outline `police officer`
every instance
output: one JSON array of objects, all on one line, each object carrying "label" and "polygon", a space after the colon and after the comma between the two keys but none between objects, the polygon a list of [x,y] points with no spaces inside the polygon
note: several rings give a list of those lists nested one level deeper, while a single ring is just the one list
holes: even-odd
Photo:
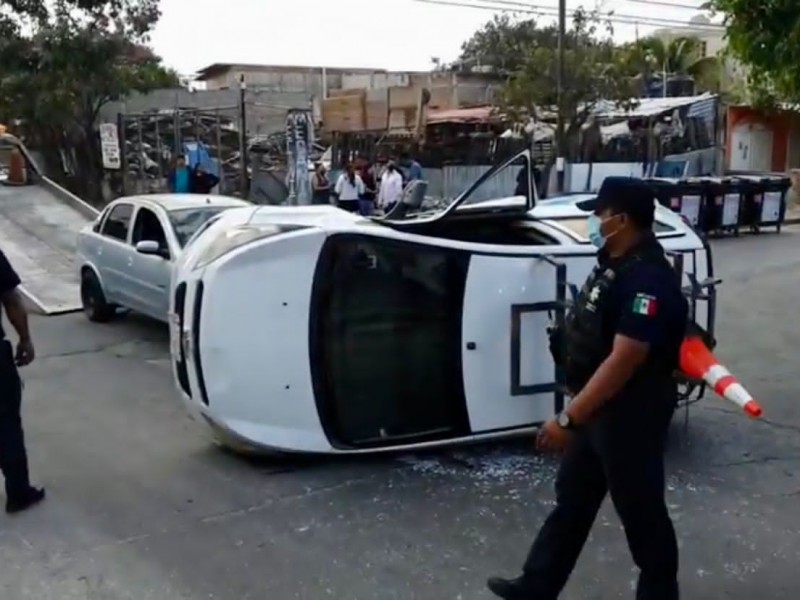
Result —
[{"label": "police officer", "polygon": [[580,209],[593,211],[588,220],[589,238],[598,249],[598,264],[582,288],[567,318],[563,337],[567,355],[555,357],[564,367],[567,387],[572,398],[566,409],[542,427],[536,443],[540,449],[565,452],[555,482],[556,506],[543,525],[530,550],[521,576],[515,579],[490,578],[488,588],[501,599],[556,600],[568,580],[607,492],[623,524],[632,557],[640,571],[636,600],[677,600],[678,551],[674,529],[666,506],[663,451],[667,430],[678,398],[674,375],[688,318],[688,304],[681,291],[680,282],[653,233],[655,207],[652,193],[640,179],[606,178],[596,198],[579,204]]},{"label": "police officer", "polygon": [[4,307],[8,320],[17,332],[19,339],[15,352],[5,335],[2,325],[2,308],[0,308],[0,465],[5,479],[6,497],[6,512],[11,513],[20,512],[38,503],[45,498],[44,489],[32,487],[29,478],[27,457],[21,419],[21,381],[16,367],[31,364],[35,355],[28,325],[27,313],[17,288],[20,283],[20,279],[2,251],[0,251],[0,304]]}]

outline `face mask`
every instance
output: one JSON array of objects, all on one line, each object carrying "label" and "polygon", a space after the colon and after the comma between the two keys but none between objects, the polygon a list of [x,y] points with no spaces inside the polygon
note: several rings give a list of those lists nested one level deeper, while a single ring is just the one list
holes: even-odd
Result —
[{"label": "face mask", "polygon": [[608,235],[602,235],[601,227],[604,222],[614,217],[603,220],[598,215],[592,214],[587,218],[588,230],[588,238],[590,241],[596,248],[601,249],[605,246],[607,239],[616,233],[616,231]]}]

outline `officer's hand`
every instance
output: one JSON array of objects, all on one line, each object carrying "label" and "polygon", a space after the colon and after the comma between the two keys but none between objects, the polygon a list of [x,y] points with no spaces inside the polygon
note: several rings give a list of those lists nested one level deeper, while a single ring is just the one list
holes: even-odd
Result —
[{"label": "officer's hand", "polygon": [[538,433],[536,446],[539,451],[563,452],[567,449],[572,439],[572,434],[565,429],[559,426],[555,419],[551,419],[544,424]]},{"label": "officer's hand", "polygon": [[16,349],[15,360],[17,366],[25,366],[33,362],[35,355],[34,347],[32,341],[29,339],[19,341]]}]

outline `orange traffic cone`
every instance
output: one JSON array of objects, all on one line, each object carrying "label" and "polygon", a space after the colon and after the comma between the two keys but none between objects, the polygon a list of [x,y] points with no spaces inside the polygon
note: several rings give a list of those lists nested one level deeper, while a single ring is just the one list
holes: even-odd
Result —
[{"label": "orange traffic cone", "polygon": [[680,369],[690,378],[703,380],[719,395],[741,407],[747,415],[753,418],[761,417],[762,411],[760,406],[747,391],[725,367],[721,365],[698,335],[689,335],[684,339],[680,351]]}]

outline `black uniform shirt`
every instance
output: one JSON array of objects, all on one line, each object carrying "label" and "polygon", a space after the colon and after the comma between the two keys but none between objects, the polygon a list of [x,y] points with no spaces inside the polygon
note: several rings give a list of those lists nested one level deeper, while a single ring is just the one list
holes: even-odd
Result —
[{"label": "black uniform shirt", "polygon": [[[650,345],[648,363],[663,363],[674,362],[673,368],[677,367],[677,359],[680,347],[685,335],[688,312],[688,303],[681,291],[677,276],[672,277],[662,268],[646,262],[639,262],[619,273],[619,279],[611,289],[611,297],[605,305],[606,309],[603,318],[605,324],[604,331],[611,341],[617,333]],[[645,387],[652,383],[634,375],[623,390],[622,395],[640,392],[642,383]]]},{"label": "black uniform shirt", "polygon": [[[0,295],[4,295],[13,290],[21,283],[20,279],[18,275],[11,265],[4,253],[0,249]],[[2,324],[2,305],[0,305],[0,340],[5,339],[5,333]]]}]

